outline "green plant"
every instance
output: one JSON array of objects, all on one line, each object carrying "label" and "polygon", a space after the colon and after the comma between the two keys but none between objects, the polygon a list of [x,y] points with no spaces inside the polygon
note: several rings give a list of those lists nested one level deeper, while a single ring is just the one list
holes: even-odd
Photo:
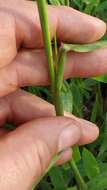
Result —
[{"label": "green plant", "polygon": [[[53,58],[49,31],[48,24],[48,17],[41,17],[44,12],[46,16],[46,4],[44,4],[45,8],[43,12],[43,7],[39,7],[42,11],[40,12],[42,24],[43,24],[42,29],[43,29],[45,49],[48,56],[47,55],[47,60],[49,65],[50,71],[50,76],[52,89],[53,101],[54,105],[55,103],[56,111],[57,115],[63,115],[66,108],[65,103],[61,100],[65,98],[62,94],[63,94],[65,90],[66,92],[70,91],[71,92],[67,94],[72,94],[73,98],[73,112],[77,114],[75,115],[83,116],[83,113],[84,114],[82,109],[79,110],[79,106],[77,104],[76,106],[77,102],[74,98],[73,94],[77,95],[77,99],[80,99],[79,103],[83,104],[83,102],[84,96],[87,100],[88,99],[90,95],[90,88],[92,92],[92,90],[94,85],[98,86],[98,89],[94,90],[96,91],[96,100],[92,110],[91,116],[91,120],[95,122],[97,122],[98,114],[99,100],[101,100],[101,91],[100,87],[101,85],[97,82],[98,81],[100,80],[104,81],[102,77],[94,79],[98,80],[94,81],[91,79],[82,80],[80,79],[75,79],[71,81],[67,82],[64,83],[64,87],[62,91],[63,81],[63,67],[65,62],[66,56],[66,52],[72,50],[74,51],[85,52],[91,51],[101,47],[105,47],[107,46],[107,42],[99,42],[94,44],[86,45],[74,45],[62,44],[62,47],[60,48],[56,63],[58,66],[57,70],[54,70],[53,63]],[[75,178],[79,184],[78,186],[80,190],[87,188],[83,180],[83,176],[84,177],[88,187],[88,189],[92,190],[97,189],[102,190],[106,190],[107,185],[106,178],[106,174],[105,170],[101,175],[102,163],[103,162],[99,163],[99,158],[96,159],[91,152],[86,149],[83,149],[81,158],[79,155],[80,153],[77,147],[76,146],[77,150],[76,153],[74,150],[74,160],[70,162],[67,167],[64,168],[64,174],[62,175],[63,171],[59,172],[60,171],[55,168],[53,168],[49,174],[50,178],[54,185],[55,189],[60,190],[58,189],[63,187],[62,186],[60,188],[57,184],[57,177],[61,180],[61,184],[62,182],[64,188],[68,190],[77,190],[77,186],[76,184],[73,186],[68,188],[69,183],[66,178],[66,180],[64,180],[66,171],[68,171],[72,168],[73,172],[74,170]],[[96,0],[92,1],[77,0],[79,1],[65,1],[51,0],[49,1],[51,4],[60,5],[64,5],[66,2],[66,5],[72,5],[87,13],[96,14],[97,16],[98,10],[98,5],[104,3],[104,1],[100,2]],[[51,189],[51,187],[48,181],[43,181],[46,187],[46,189]],[[96,144],[95,144],[88,146],[91,151],[95,151]],[[101,122],[105,117],[104,115],[103,117],[103,112],[102,110],[101,117]],[[82,156],[83,161],[83,162],[82,166],[78,164],[81,160]],[[102,141],[102,137],[99,141],[104,143],[104,147],[106,145],[105,140]],[[39,0],[39,6],[41,6],[41,2],[45,3],[46,2],[42,0]],[[102,155],[103,156],[107,154],[105,153],[106,149],[104,149]],[[76,164],[75,166],[75,161],[78,165],[80,169],[78,171]],[[85,163],[85,168],[87,168],[87,170],[82,169]],[[101,155],[101,153],[100,152],[98,157],[102,156]],[[92,171],[91,166],[92,168],[92,166],[95,166]],[[101,101],[100,106],[102,106],[102,102]],[[100,150],[102,150],[102,146],[101,145]],[[79,182],[78,181],[78,179],[82,180]],[[97,143],[97,146],[99,146],[99,143]],[[80,85],[81,87],[82,85],[82,91],[81,89]],[[79,183],[84,183],[83,184],[83,185]],[[44,23],[43,21],[42,19],[44,19]],[[55,36],[55,40],[56,42],[56,38]],[[78,157],[78,160],[76,160],[77,158]],[[57,48],[56,51],[57,53]],[[73,89],[72,91],[70,90]],[[100,180],[101,182],[98,181]]]}]

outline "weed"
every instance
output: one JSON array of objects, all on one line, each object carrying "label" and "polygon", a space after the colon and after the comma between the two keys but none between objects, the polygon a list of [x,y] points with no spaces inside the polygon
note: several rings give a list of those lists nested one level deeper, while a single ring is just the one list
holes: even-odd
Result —
[{"label": "weed", "polygon": [[[101,133],[100,138],[94,143],[84,148],[79,149],[78,147],[74,147],[74,153],[73,158],[68,164],[63,166],[59,168],[53,167],[44,178],[40,184],[38,185],[38,189],[55,190],[87,190],[85,189],[94,190],[107,190],[107,167],[106,158],[107,154],[106,143],[106,135],[107,114],[105,113],[106,107],[105,108],[106,95],[102,94],[106,88],[106,86],[104,83],[107,83],[107,76],[102,76],[92,79],[71,79],[63,83],[63,76],[64,66],[66,58],[66,52],[72,50],[78,52],[88,52],[103,47],[107,47],[107,41],[103,41],[88,45],[70,44],[62,44],[62,45],[57,56],[57,72],[53,66],[53,58],[52,47],[51,43],[48,22],[47,9],[45,0],[38,0],[38,6],[40,15],[45,47],[50,74],[51,84],[52,99],[56,109],[56,115],[63,115],[65,110],[69,110],[75,114],[79,116],[87,118],[103,127],[100,128]],[[107,20],[106,14],[107,2],[103,0],[71,0],[48,0],[48,3],[56,5],[63,5],[72,6],[86,13],[103,18],[103,20]],[[69,108],[67,102],[71,102],[72,106],[72,109]],[[89,100],[91,105],[88,104]],[[54,162],[50,165],[53,166]],[[103,84],[99,82],[104,82]],[[55,41],[56,43],[56,36]],[[68,96],[65,95],[68,94]]]}]

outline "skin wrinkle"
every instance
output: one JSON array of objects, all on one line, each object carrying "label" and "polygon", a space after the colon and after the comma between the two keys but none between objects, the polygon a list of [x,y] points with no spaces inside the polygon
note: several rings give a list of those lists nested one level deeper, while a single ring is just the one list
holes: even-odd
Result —
[{"label": "skin wrinkle", "polygon": [[[39,171],[40,166],[39,163],[38,154],[35,153],[38,153],[34,151],[36,147],[35,148],[36,142],[34,136],[32,136],[32,139],[30,139],[31,135],[30,137],[26,139],[27,141],[25,141],[25,149],[26,147],[27,151],[21,151],[21,147],[20,149],[21,153],[20,155],[16,150],[17,150],[17,142],[18,144],[21,142],[13,141],[16,139],[8,138],[6,137],[5,145],[7,144],[8,149],[6,150],[9,152],[8,156],[10,157],[6,158],[8,162],[8,158],[11,162],[10,163],[10,167],[12,162],[12,165],[14,165],[13,170],[10,169],[9,175],[8,177],[9,181],[8,184],[10,184],[11,180],[9,176],[12,176],[13,176],[14,173],[14,178],[13,180],[16,181],[17,185],[13,184],[13,189],[20,183],[17,181],[15,176],[20,176],[20,172],[21,174],[21,179],[24,179],[25,177],[25,172],[27,176],[31,175],[32,177],[32,182],[35,181],[36,176],[38,176],[42,174]],[[11,156],[13,152],[14,150],[14,159],[12,158],[11,160]],[[34,171],[35,169],[33,168],[37,168],[37,171],[35,175],[33,174],[35,173]],[[26,188],[21,188],[24,189],[28,189],[28,187],[24,187]],[[30,175],[29,171],[32,171]],[[29,143],[28,143],[28,139],[29,139]],[[21,141],[23,140],[21,139],[20,139]],[[4,150],[5,152],[5,147]],[[29,147],[29,152],[28,150]],[[35,167],[34,165],[35,162]],[[25,183],[24,186],[26,185]],[[23,139],[25,140],[25,138]],[[4,155],[3,153],[2,155]],[[21,159],[21,163],[20,161]],[[23,169],[22,167],[23,165]],[[22,176],[23,174],[23,178]],[[33,155],[35,156],[32,156]],[[18,172],[15,172],[16,171]],[[12,175],[11,174],[12,172]],[[28,178],[29,180],[29,177]]]},{"label": "skin wrinkle", "polygon": [[[27,147],[29,146],[29,151],[27,151],[28,153],[27,155],[23,156],[26,169],[28,169],[29,176],[33,176],[32,177],[31,183],[28,184],[33,184],[34,180],[35,182],[36,176],[41,176],[42,174],[42,170],[40,158],[38,152],[38,145],[37,141],[38,141],[35,137],[35,140],[33,137],[30,143],[29,142],[30,146],[28,145]],[[25,188],[30,190],[31,188],[30,186]],[[36,168],[36,172],[34,172],[34,168]],[[29,171],[33,171],[32,172],[30,175]],[[32,144],[32,148],[31,150],[31,146]],[[34,165],[35,163],[35,167]]]},{"label": "skin wrinkle", "polygon": [[[29,169],[31,171],[26,162],[27,156],[25,160],[24,158],[26,157],[21,156],[24,154],[22,153],[19,157],[19,153],[18,155],[14,150],[14,158],[11,158],[12,157],[8,158],[6,158],[7,165],[5,169],[5,165],[4,167],[5,171],[7,167],[8,169],[8,162],[9,160],[10,167],[8,171],[5,173],[7,173],[6,177],[6,181],[4,178],[3,180],[4,175],[2,178],[0,178],[4,188],[3,189],[9,185],[7,184],[11,184],[11,181],[13,181],[11,186],[11,190],[12,188],[13,190],[17,188],[14,188],[18,186],[19,189],[20,185],[21,182],[21,185],[23,180],[24,180],[24,176],[23,174],[27,173],[25,172],[29,173]],[[21,173],[21,177],[19,177],[20,180],[20,183],[16,180],[18,175],[19,176],[20,176]],[[11,152],[9,153],[8,151],[8,154],[11,155],[13,154],[13,148],[12,150],[12,154]],[[26,189],[26,187],[24,188],[22,187],[21,189]],[[5,184],[4,180],[7,182]],[[27,185],[25,184],[23,184],[23,186]],[[21,158],[21,162],[20,164],[20,160]],[[8,143],[7,146],[8,148]],[[13,179],[10,178],[12,177]],[[17,160],[16,158],[17,156]],[[23,169],[22,167],[23,165]]]},{"label": "skin wrinkle", "polygon": [[[18,66],[17,62],[14,66],[15,77],[16,85],[16,89],[20,87],[20,81],[22,78],[20,74],[20,71],[18,67]],[[19,59],[19,61],[20,61],[20,60]],[[22,74],[22,76],[23,76],[23,75]],[[23,82],[22,81],[22,83],[23,83]],[[23,88],[23,85],[22,86]]]},{"label": "skin wrinkle", "polygon": [[[38,152],[36,152],[38,156],[39,163],[40,163],[38,168],[39,168],[40,173],[39,176],[43,175],[42,174],[46,169],[49,165],[50,160],[51,162],[52,152],[51,154],[50,149],[47,142],[43,141],[45,142],[42,141],[42,139],[36,142],[36,145],[37,143],[36,150]],[[46,155],[46,157],[43,156]]]},{"label": "skin wrinkle", "polygon": [[[1,164],[3,159],[4,160],[3,164],[4,163],[1,167],[2,168],[3,166],[3,168],[7,174],[6,176],[6,180],[5,177],[5,175],[2,175],[0,178],[0,182],[1,180],[0,184],[4,185],[3,186],[2,188],[3,190],[7,187],[7,183],[8,185],[12,179],[13,183],[13,187],[15,185],[16,181],[16,171],[18,170],[14,171],[13,167],[14,169],[13,164],[14,166],[13,158],[9,160],[11,161],[9,164],[10,167],[8,168],[8,162],[7,161],[10,156],[11,155],[12,155],[10,152],[8,144],[5,142],[5,145],[8,145],[6,146],[7,148],[7,152],[9,153],[7,157],[5,156],[6,154],[5,148],[2,147],[4,147],[4,143],[2,138],[2,143],[0,140],[0,144],[1,148],[0,146],[1,152],[2,153],[0,158]],[[12,162],[12,166],[11,168],[11,164]],[[8,173],[7,171],[7,167],[8,169]],[[13,189],[12,186],[11,189]],[[8,189],[10,189],[9,187]],[[13,151],[12,152],[13,154]]]}]

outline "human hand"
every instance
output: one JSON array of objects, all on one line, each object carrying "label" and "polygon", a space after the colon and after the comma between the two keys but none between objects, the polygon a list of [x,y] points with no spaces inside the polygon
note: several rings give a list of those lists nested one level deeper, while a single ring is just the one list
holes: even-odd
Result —
[{"label": "human hand", "polygon": [[[1,26],[0,33],[0,97],[16,90],[17,88],[32,85],[45,85],[49,84],[49,78],[47,66],[46,59],[43,47],[43,42],[41,29],[39,19],[36,3],[31,1],[19,0],[0,0],[0,22]],[[75,10],[71,8],[63,7],[55,7],[49,6],[49,23],[50,27],[51,37],[53,39],[55,33],[57,33],[57,37],[59,42],[74,43],[86,43],[93,42],[101,38],[104,34],[106,30],[106,24],[102,21],[96,18],[86,15]],[[69,52],[65,69],[64,78],[74,77],[86,77],[99,75],[107,72],[107,62],[106,64],[107,56],[107,49],[101,49],[96,51],[88,53],[79,53]]]},{"label": "human hand", "polygon": [[[5,190],[26,190],[31,189],[34,182],[37,182],[39,177],[43,174],[45,170],[49,165],[52,159],[57,153],[62,152],[60,159],[56,164],[61,164],[71,159],[72,154],[70,146],[71,147],[76,144],[81,145],[89,143],[96,139],[98,135],[98,128],[93,124],[89,122],[82,119],[79,119],[70,114],[66,114],[67,117],[55,117],[54,107],[48,103],[35,96],[21,90],[17,90],[17,91],[5,97],[0,99],[0,154],[0,189]],[[6,122],[6,121],[14,124],[17,126],[16,130],[9,132],[2,127]]]},{"label": "human hand", "polygon": [[[71,153],[69,147],[75,144],[83,144],[92,142],[98,135],[98,129],[92,124],[86,121],[77,118],[73,116],[70,118],[55,118],[53,108],[48,104],[44,103],[44,101],[31,95],[27,95],[25,92],[17,91],[1,99],[0,106],[1,106],[0,113],[0,123],[1,127],[8,121],[21,126],[14,131],[9,133],[1,128],[1,133],[0,152],[1,156],[0,160],[1,172],[1,189],[20,189],[24,190],[31,188],[32,185],[48,166],[53,156],[61,150],[67,149],[62,155],[61,159],[58,162],[59,164],[70,159]],[[47,65],[43,47],[42,35],[41,33],[39,19],[35,3],[28,1],[15,1],[11,0],[5,2],[1,0],[0,3],[2,19],[0,21],[1,25],[0,38],[1,51],[0,58],[0,97],[14,91],[20,87],[32,85],[45,85],[49,84],[49,79]],[[62,8],[49,7],[49,14],[51,35],[52,39],[56,30],[59,41],[84,43],[96,41],[103,35],[106,29],[106,25],[102,21],[83,14],[70,8],[60,7]],[[69,51],[67,65],[65,71],[65,79],[71,76],[81,76],[79,77],[95,76],[99,74],[103,74],[107,71],[106,60],[107,52],[106,54],[107,49],[99,50],[92,53],[79,54]],[[69,126],[69,134],[67,131],[68,136],[63,138],[62,148],[59,149],[59,138],[63,129]],[[69,26],[67,21],[65,20],[69,19]],[[37,120],[31,121],[36,118]]]}]

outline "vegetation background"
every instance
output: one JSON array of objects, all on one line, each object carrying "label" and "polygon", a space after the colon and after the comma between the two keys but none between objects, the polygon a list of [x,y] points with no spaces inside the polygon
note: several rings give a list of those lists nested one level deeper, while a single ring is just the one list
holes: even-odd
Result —
[{"label": "vegetation background", "polygon": [[[106,86],[107,80],[107,75],[92,79],[93,78],[83,79],[78,78],[74,79],[72,78],[64,82],[67,90],[63,90],[63,95],[62,97],[65,103],[67,111],[71,112],[77,116],[87,119],[95,123],[99,126],[100,131],[100,135],[98,140],[92,144],[86,146],[79,149],[75,148],[74,154],[74,158],[81,174],[85,180],[88,185],[89,190],[107,190],[107,84]],[[52,168],[40,183],[35,189],[42,190],[78,190],[74,176],[72,171],[70,162],[60,167],[56,167]],[[59,3],[62,5],[69,2],[69,5],[79,10],[88,14],[93,15],[102,19],[107,23],[107,0],[48,0],[48,3],[52,3],[57,5]],[[50,102],[51,102],[51,96],[50,91],[48,87],[27,87],[26,90],[41,97]],[[103,36],[106,40],[107,35]]]}]

